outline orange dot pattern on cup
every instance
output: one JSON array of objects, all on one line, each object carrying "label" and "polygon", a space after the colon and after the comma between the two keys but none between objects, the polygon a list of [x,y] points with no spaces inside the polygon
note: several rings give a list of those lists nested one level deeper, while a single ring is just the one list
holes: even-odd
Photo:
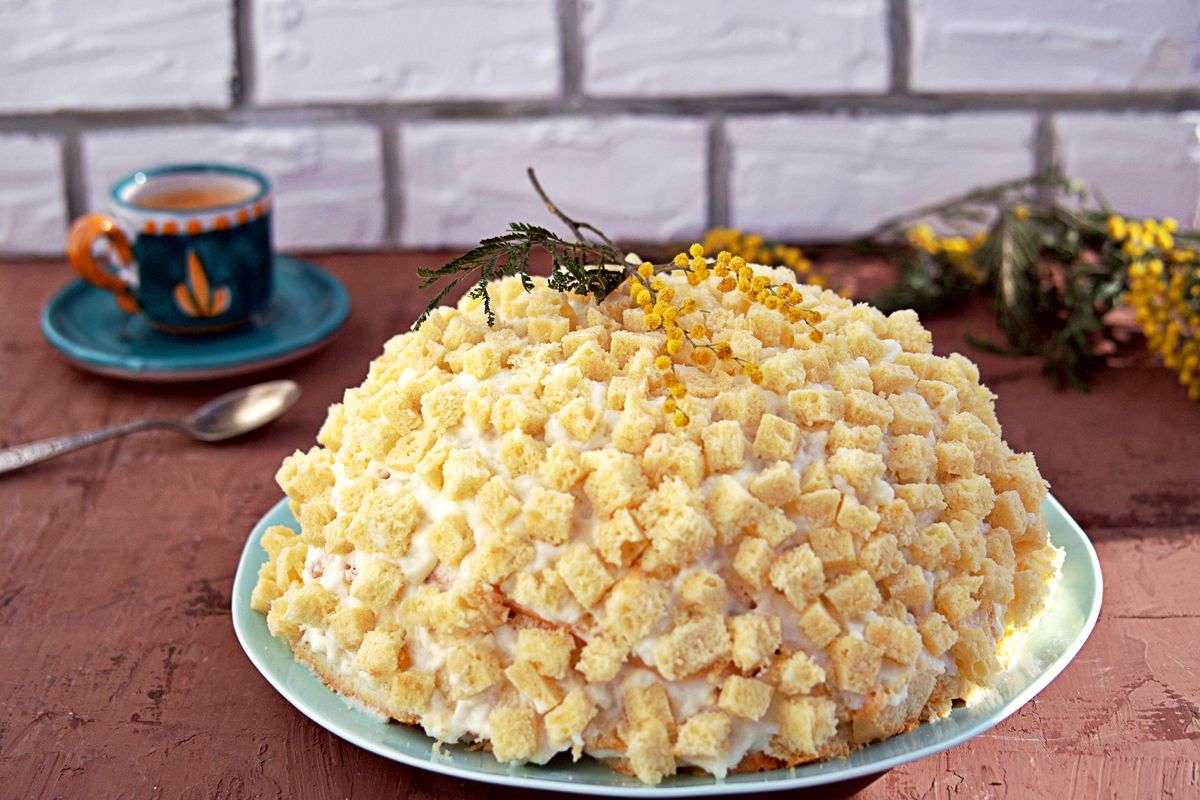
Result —
[{"label": "orange dot pattern on cup", "polygon": [[260,218],[271,210],[272,202],[269,198],[238,210],[232,214],[226,213],[207,218],[155,220],[146,220],[141,223],[143,233],[151,235],[177,235],[181,234],[196,235],[209,231],[225,230],[236,225],[241,225]]}]

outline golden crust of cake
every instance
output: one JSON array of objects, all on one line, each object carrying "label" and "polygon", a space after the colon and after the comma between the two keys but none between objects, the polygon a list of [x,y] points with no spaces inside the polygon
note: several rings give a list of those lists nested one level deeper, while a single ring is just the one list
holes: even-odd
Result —
[{"label": "golden crust of cake", "polygon": [[[1059,561],[1039,509],[1047,489],[1030,455],[1013,453],[1001,438],[990,394],[967,358],[933,356],[929,335],[911,311],[887,315],[809,285],[794,288],[820,320],[795,322],[717,287],[663,277],[733,359],[692,358],[691,344],[673,351],[673,376],[688,389],[679,399],[657,363],[668,340],[620,290],[602,303],[505,278],[490,287],[498,321],[489,329],[472,299],[434,313],[420,330],[390,340],[362,383],[331,408],[313,449],[286,458],[277,476],[302,530],[270,529],[252,605],[325,683],[386,717],[421,726],[440,741],[484,742],[500,760],[543,762],[559,751],[590,754],[651,784],[681,770],[756,771],[838,756],[946,713],[952,701],[995,679],[998,642],[1041,612]],[[754,267],[774,283],[793,282],[789,272]]]}]

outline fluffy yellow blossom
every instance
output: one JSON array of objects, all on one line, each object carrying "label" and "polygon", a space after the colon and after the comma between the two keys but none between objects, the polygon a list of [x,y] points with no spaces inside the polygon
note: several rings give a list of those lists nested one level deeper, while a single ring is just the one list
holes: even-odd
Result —
[{"label": "fluffy yellow blossom", "polygon": [[[684,323],[680,318],[698,311],[696,298],[684,298],[679,305],[674,304],[676,289],[655,273],[654,264],[644,263],[635,268],[637,276],[630,288],[631,295],[644,314],[643,321],[648,329],[666,333],[665,352],[654,359],[655,366],[662,374],[662,381],[667,390],[669,403],[663,407],[680,426],[688,424],[688,416],[677,404],[688,395],[687,385],[677,372],[676,366],[689,363],[700,368],[711,368],[717,361],[732,362],[729,366],[756,384],[763,379],[762,368],[734,355],[730,343],[712,343],[712,332],[702,319]],[[805,297],[789,282],[774,284],[769,276],[756,274],[745,258],[722,248],[710,266],[703,245],[693,244],[687,253],[677,253],[666,270],[681,272],[690,286],[697,286],[714,274],[719,278],[717,289],[723,292],[740,290],[751,304],[758,304],[780,313],[793,323],[805,322],[810,327],[822,318],[818,312],[798,306]],[[762,248],[761,238],[746,237],[746,243]],[[779,257],[790,257],[790,253],[776,247]],[[685,356],[684,342],[690,344]]]},{"label": "fluffy yellow blossom", "polygon": [[1117,242],[1119,233],[1125,233],[1121,251],[1132,257],[1127,271],[1128,289],[1123,299],[1132,308],[1150,350],[1161,357],[1165,366],[1178,374],[1179,380],[1192,400],[1200,400],[1200,269],[1196,268],[1197,251],[1187,247],[1177,247],[1173,233],[1178,223],[1170,218],[1159,221],[1151,219],[1125,223],[1125,229],[1121,231],[1121,217],[1109,217],[1109,235]]},{"label": "fluffy yellow blossom", "polygon": [[[707,252],[719,250],[717,261],[718,268],[724,262],[732,263],[736,259],[742,263],[732,265],[735,271],[745,262],[759,263],[770,266],[785,266],[795,271],[797,275],[804,276],[811,272],[813,264],[804,257],[801,249],[779,243],[766,243],[761,236],[745,234],[737,229],[729,228],[714,228],[706,234],[704,245]],[[719,277],[725,277],[722,269],[717,273]]]},{"label": "fluffy yellow blossom", "polygon": [[936,237],[931,226],[927,224],[921,224],[909,230],[907,234],[908,241],[913,246],[931,253],[936,253],[938,249]]},{"label": "fluffy yellow blossom", "polygon": [[1107,220],[1107,226],[1110,238],[1118,242],[1124,240],[1128,234],[1128,227],[1125,219],[1118,215],[1110,215]]}]

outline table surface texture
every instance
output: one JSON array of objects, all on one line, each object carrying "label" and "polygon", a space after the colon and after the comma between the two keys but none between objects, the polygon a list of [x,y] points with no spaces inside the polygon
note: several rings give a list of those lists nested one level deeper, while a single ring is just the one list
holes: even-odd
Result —
[{"label": "table surface texture", "polygon": [[[230,621],[230,593],[235,566],[251,525],[281,496],[272,478],[283,456],[311,445],[329,405],[360,380],[388,337],[407,329],[427,297],[414,289],[416,266],[441,263],[446,254],[324,255],[313,259],[344,281],[354,302],[349,321],[327,350],[251,378],[171,386],[140,385],[83,374],[60,360],[38,331],[38,311],[71,273],[58,262],[0,262],[0,446],[154,416],[182,415],[211,396],[254,380],[285,377],[299,381],[305,394],[291,413],[262,431],[222,445],[200,445],[168,431],[121,438],[0,478],[0,798],[404,798],[513,797],[521,792],[446,778],[397,764],[340,741],[295,711],[261,678],[239,648]],[[1105,600],[1096,630],[1072,664],[1042,693],[1001,725],[957,748],[868,779],[793,797],[942,798],[1200,797],[1200,403],[1189,402],[1172,374],[1148,359],[1102,373],[1089,394],[1054,390],[1040,372],[1040,362],[966,350],[995,394],[1006,439],[1017,450],[1032,450],[1053,491],[1095,542],[1105,577]],[[966,348],[963,334],[995,332],[983,303],[928,321],[938,353]],[[849,260],[834,268],[868,273],[872,265]]]}]

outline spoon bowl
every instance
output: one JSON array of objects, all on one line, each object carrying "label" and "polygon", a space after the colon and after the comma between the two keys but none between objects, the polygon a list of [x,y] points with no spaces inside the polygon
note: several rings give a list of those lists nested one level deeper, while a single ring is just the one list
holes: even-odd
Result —
[{"label": "spoon bowl", "polygon": [[301,395],[300,387],[291,380],[279,380],[251,386],[229,392],[207,403],[183,419],[153,419],[139,420],[100,430],[43,440],[0,450],[0,474],[13,472],[27,466],[94,444],[127,434],[159,428],[165,428],[177,431],[204,442],[218,442],[242,435],[265,425],[291,408]]},{"label": "spoon bowl", "polygon": [[288,380],[279,380],[242,388],[224,394],[205,404],[181,421],[195,438],[210,442],[220,441],[242,435],[260,427],[277,418],[293,406],[300,396],[300,388],[295,382]]}]

